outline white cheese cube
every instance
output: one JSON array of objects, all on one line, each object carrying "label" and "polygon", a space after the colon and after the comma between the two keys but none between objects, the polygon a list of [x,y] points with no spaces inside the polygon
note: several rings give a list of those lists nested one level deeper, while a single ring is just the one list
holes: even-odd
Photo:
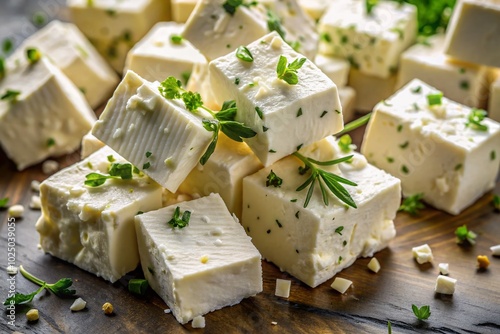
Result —
[{"label": "white cheese cube", "polygon": [[490,91],[489,102],[488,107],[489,117],[493,119],[498,122],[500,122],[500,75],[497,80],[496,80],[491,84]]},{"label": "white cheese cube", "polygon": [[106,145],[103,142],[98,139],[89,131],[88,133],[84,135],[82,139],[81,150],[81,158],[82,160]]},{"label": "white cheese cube", "polygon": [[446,33],[445,53],[457,59],[467,62],[479,64],[494,67],[500,67],[499,47],[500,43],[500,26],[497,24],[500,20],[500,3],[496,0],[487,0],[483,1],[473,0],[460,0],[456,6]]},{"label": "white cheese cube", "polygon": [[198,1],[196,0],[171,0],[171,8],[172,20],[179,23],[185,23],[194,9]]},{"label": "white cheese cube", "polygon": [[112,148],[161,185],[174,193],[205,152],[213,135],[202,126],[202,118],[211,118],[206,112],[200,110],[196,113],[187,111],[182,100],[168,100],[158,93],[159,82],[151,83],[129,70],[125,76],[97,122],[92,129],[92,134]]},{"label": "white cheese cube", "polygon": [[26,49],[32,47],[37,48],[40,52],[48,57],[52,62],[56,66],[82,91],[89,104],[93,108],[99,107],[111,95],[119,80],[118,76],[76,26],[71,23],[65,23],[55,20],[25,40],[17,50],[12,57],[15,58],[24,58]]},{"label": "white cheese cube", "polygon": [[197,316],[193,319],[192,324],[192,328],[205,328],[205,318],[202,316]]},{"label": "white cheese cube", "polygon": [[[346,190],[350,193],[358,208],[346,208],[338,199],[328,194],[329,206],[324,205],[320,189],[316,185],[307,209],[303,207],[308,189],[299,192],[295,190],[308,178],[310,174],[300,175],[297,168],[302,165],[299,160],[292,156],[283,159],[243,180],[243,208],[242,223],[263,257],[310,286],[315,287],[329,279],[343,269],[349,266],[360,256],[372,256],[376,252],[386,247],[388,243],[395,235],[393,220],[400,203],[400,181],[386,173],[366,163],[366,159],[353,151],[354,157],[352,162],[323,168],[358,184],[357,187],[345,186]],[[303,155],[321,161],[332,160],[348,154],[341,153],[337,143],[331,136],[298,151]],[[271,170],[283,180],[280,187],[266,186],[266,181]]]},{"label": "white cheese cube", "polygon": [[447,263],[439,263],[438,267],[441,274],[442,275],[448,275],[449,273],[449,264]]},{"label": "white cheese cube", "polygon": [[173,76],[181,81],[185,87],[195,64],[204,65],[208,64],[205,58],[197,49],[195,49],[189,41],[183,39],[179,42],[172,41],[171,36],[180,36],[183,30],[184,25],[171,22],[159,22],[151,30],[140,42],[136,44],[128,54],[125,66],[125,71],[132,70],[145,79],[149,81],[164,81],[168,76]]},{"label": "white cheese cube", "polygon": [[276,279],[275,296],[286,298],[289,298],[290,294],[291,285],[291,281],[290,280]]},{"label": "white cheese cube", "polygon": [[336,277],[332,283],[330,287],[342,294],[344,294],[347,290],[352,284],[353,282],[347,279]]},{"label": "white cheese cube", "polygon": [[170,1],[160,0],[95,0],[91,1],[83,0],[67,0],[67,5],[69,9],[72,20],[96,47],[101,54],[106,58],[117,72],[122,72],[127,53],[135,43],[137,43],[151,28],[156,22],[169,20]]},{"label": "white cheese cube", "polygon": [[161,187],[148,177],[134,174],[131,180],[109,179],[99,187],[89,187],[84,184],[87,174],[96,173],[108,175],[111,160],[117,163],[128,163],[107,146],[87,158],[51,176],[41,184],[40,193],[42,204],[42,214],[36,225],[42,249],[54,256],[74,264],[79,267],[105,279],[114,282],[130,271],[134,270],[139,262],[139,256],[133,217],[140,211],[147,212],[161,207]]},{"label": "white cheese cube", "polygon": [[412,249],[412,253],[415,260],[420,264],[428,263],[433,261],[433,256],[432,251],[429,245],[425,244],[420,246],[414,247]]},{"label": "white cheese cube", "polygon": [[322,72],[326,74],[337,86],[339,88],[346,86],[349,74],[350,66],[349,62],[346,60],[329,56],[319,54],[314,58],[314,62]]},{"label": "white cheese cube", "polygon": [[352,121],[355,117],[355,108],[357,96],[356,91],[351,87],[345,86],[338,89],[339,98],[341,103],[344,122]]},{"label": "white cheese cube", "polygon": [[427,95],[436,93],[436,89],[419,80],[415,79],[391,97],[376,106],[366,131],[361,150],[370,162],[383,169],[402,180],[403,193],[405,197],[423,192],[423,200],[437,208],[456,215],[473,203],[486,192],[494,187],[500,164],[499,152],[500,142],[500,124],[487,118],[480,123],[487,126],[487,131],[480,131],[466,125],[472,109],[443,98],[441,105],[429,106]]},{"label": "white cheese cube", "polygon": [[[178,321],[183,324],[199,316],[226,306],[237,304],[244,298],[255,295],[262,291],[262,272],[260,255],[239,223],[232,218],[218,193],[195,200],[181,203],[155,211],[136,216],[136,224],[142,268],[145,276],[151,286],[167,304]],[[183,214],[186,210],[191,212],[189,223],[185,228],[173,228],[167,222],[172,216],[177,206]]]},{"label": "white cheese cube", "polygon": [[330,4],[331,3],[335,1],[333,0],[298,0],[299,4],[304,11],[313,19],[317,21],[318,20],[322,17]]},{"label": "white cheese cube", "polygon": [[242,181],[244,177],[253,174],[263,167],[260,162],[245,143],[235,142],[220,132],[218,142],[215,150],[211,157],[205,165],[195,167],[184,181],[179,187],[178,192],[195,196],[206,196],[212,193],[218,193],[224,201],[229,211],[239,217],[241,217],[242,205]]},{"label": "white cheese cube", "polygon": [[298,71],[298,84],[290,85],[277,77],[276,70],[280,56],[285,56],[289,63],[303,57],[285,43],[276,32],[273,32],[247,46],[254,58],[252,63],[242,61],[236,57],[234,52],[210,62],[209,69],[212,86],[219,104],[226,100],[235,100],[238,107],[236,119],[253,129],[258,134],[254,137],[247,139],[246,142],[265,166],[269,166],[276,161],[294,152],[302,145],[307,145],[340,131],[343,127],[342,113],[336,85],[308,59]]},{"label": "white cheese cube", "polygon": [[490,249],[492,253],[493,256],[500,256],[500,245],[496,245],[491,247],[490,248]]},{"label": "white cheese cube", "polygon": [[208,64],[195,63],[193,67],[190,78],[186,87],[186,90],[199,93],[200,94],[205,105],[213,110],[221,110],[221,105],[217,103],[210,81],[209,70]]},{"label": "white cheese cube", "polygon": [[81,139],[90,129],[95,119],[95,115],[82,94],[66,76],[44,56],[39,61],[31,65],[25,61],[21,61],[18,67],[8,69],[6,77],[0,81],[0,95],[4,95],[8,90],[20,92],[14,101],[0,100],[0,143],[8,157],[12,159],[20,170],[44,160],[50,156],[57,156],[73,152],[79,147]]},{"label": "white cheese cube", "polygon": [[367,266],[370,270],[376,273],[380,270],[381,267],[379,261],[378,262],[377,258],[373,257],[369,262]]},{"label": "white cheese cube", "polygon": [[399,4],[392,1],[380,1],[373,9],[371,14],[367,14],[365,1],[359,0],[333,2],[320,20],[318,30],[322,37],[319,46],[319,52],[324,54],[342,58],[349,60],[353,68],[359,69],[362,73],[383,78],[387,78],[397,70],[400,55],[406,48],[414,43],[417,33],[417,9],[412,5],[404,3]]},{"label": "white cheese cube", "polygon": [[441,275],[439,275],[436,281],[435,290],[436,293],[451,295],[454,293],[457,280],[458,279],[451,278],[447,276]]},{"label": "white cheese cube", "polygon": [[489,81],[492,76],[492,70],[487,67],[453,61],[443,53],[445,35],[436,35],[428,38],[425,44],[417,44],[411,47],[402,54],[398,79],[396,86],[399,88],[403,86],[413,79],[417,78],[438,89],[448,98],[459,103],[474,107],[484,108],[485,106],[489,88]]},{"label": "white cheese cube", "polygon": [[8,217],[18,218],[22,218],[24,214],[24,206],[20,204],[15,204],[17,205],[13,205],[8,208]]},{"label": "white cheese cube", "polygon": [[397,77],[395,74],[387,78],[382,78],[365,74],[358,70],[351,68],[349,74],[348,85],[356,91],[356,97],[354,108],[359,111],[364,112],[371,112],[376,104],[385,99],[394,93]]}]

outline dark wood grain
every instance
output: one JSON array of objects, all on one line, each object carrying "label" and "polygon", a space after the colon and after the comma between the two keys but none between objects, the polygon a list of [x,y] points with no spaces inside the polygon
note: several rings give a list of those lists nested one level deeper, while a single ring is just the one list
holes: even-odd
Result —
[{"label": "dark wood grain", "polygon": [[[407,333],[424,331],[436,333],[500,333],[500,258],[491,258],[489,247],[500,243],[500,214],[494,212],[491,201],[494,192],[500,193],[500,182],[494,191],[487,194],[459,216],[452,216],[433,209],[426,209],[416,218],[400,212],[395,222],[398,235],[388,248],[376,254],[383,269],[376,275],[367,269],[368,259],[359,259],[349,268],[337,275],[351,280],[355,283],[343,296],[330,288],[331,280],[313,289],[264,261],[263,266],[264,291],[256,297],[248,298],[237,305],[207,314],[205,329],[192,329],[191,325],[179,325],[171,314],[164,314],[166,304],[151,290],[142,299],[129,293],[126,286],[129,278],[142,276],[138,270],[112,284],[65,262],[44,254],[37,248],[38,238],[34,225],[41,212],[28,209],[24,217],[16,221],[17,265],[22,264],[34,274],[48,281],[55,281],[62,277],[73,277],[78,294],[87,301],[87,310],[73,314],[69,309],[73,299],[61,299],[47,293],[32,305],[40,310],[40,321],[28,324],[24,314],[30,307],[18,307],[17,312],[16,328],[9,326],[4,312],[0,321],[0,333],[9,333],[15,330],[25,333],[214,333],[387,333],[387,320],[392,323],[393,333]],[[0,151],[0,197],[10,197],[12,203],[22,203],[27,209],[31,197],[30,182],[34,179],[41,181],[45,178],[39,165],[17,173],[14,165]],[[454,296],[435,295],[434,288],[439,262],[449,262],[450,276],[459,280]],[[4,299],[7,294],[6,253],[7,211],[0,211],[1,230],[0,273],[0,296]],[[435,265],[419,265],[412,259],[411,248],[427,242],[434,251]],[[455,243],[454,230],[464,224],[479,235],[475,246],[460,246]],[[292,283],[290,298],[285,299],[274,296],[276,278],[291,279]],[[432,313],[428,321],[417,321],[411,310],[411,304],[430,305]],[[476,257],[480,254],[490,255],[491,265],[487,271],[476,270]],[[17,290],[24,293],[34,291],[35,285],[17,275]],[[115,315],[110,317],[102,314],[101,305],[108,300],[115,306]],[[80,156],[76,153],[56,159],[65,167],[78,160]],[[355,141],[359,144],[363,131],[354,132]]]}]

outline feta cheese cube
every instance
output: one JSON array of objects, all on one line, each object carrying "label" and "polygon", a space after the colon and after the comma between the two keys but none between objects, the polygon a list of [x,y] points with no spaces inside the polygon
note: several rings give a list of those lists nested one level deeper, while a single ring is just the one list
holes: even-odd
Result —
[{"label": "feta cheese cube", "polygon": [[442,275],[439,275],[436,281],[435,290],[436,293],[451,295],[454,293],[457,280],[457,279]]},{"label": "feta cheese cube", "polygon": [[351,67],[349,74],[348,85],[356,91],[356,97],[354,107],[357,110],[363,112],[371,112],[377,103],[385,99],[394,93],[397,77],[395,74],[387,78],[382,78],[365,74],[358,70]]},{"label": "feta cheese cube", "polygon": [[119,163],[128,162],[107,146],[87,158],[49,177],[40,185],[40,194],[42,205],[42,214],[36,225],[36,229],[40,236],[41,247],[47,253],[64,260],[105,279],[114,282],[130,271],[135,269],[139,261],[139,256],[133,219],[139,211],[147,212],[161,207],[162,188],[148,177],[135,174],[131,180],[113,179],[107,180],[103,185],[96,187],[85,186],[86,174],[97,173],[107,175],[111,164],[109,160]]},{"label": "feta cheese cube", "polygon": [[[262,280],[261,257],[239,223],[232,218],[218,193],[195,200],[181,203],[155,211],[136,216],[136,224],[142,268],[145,276],[151,286],[167,304],[178,321],[183,324],[199,316],[226,306],[237,304],[244,298],[255,295],[262,291]],[[180,212],[191,211],[189,225],[181,229],[172,227],[165,222],[172,217],[176,207],[180,207]]]},{"label": "feta cheese cube", "polygon": [[81,158],[82,160],[106,145],[103,142],[98,139],[89,131],[88,133],[84,135],[82,139],[81,150]]},{"label": "feta cheese cube", "polygon": [[205,112],[200,110],[196,113],[187,111],[182,100],[168,100],[159,93],[159,82],[150,83],[131,71],[128,71],[92,130],[92,134],[112,148],[132,163],[142,169],[145,173],[171,192],[176,192],[178,187],[196,165],[206,150],[211,141],[212,134],[203,127],[201,118],[212,118]]},{"label": "feta cheese cube", "polygon": [[206,65],[207,62],[204,56],[185,39],[178,42],[172,41],[172,36],[180,36],[183,30],[184,25],[171,22],[161,22],[156,24],[144,38],[134,46],[127,56],[125,67],[125,72],[130,69],[148,81],[164,81],[168,76],[173,76],[182,81],[184,86],[186,86],[192,71],[195,64]]},{"label": "feta cheese cube", "polygon": [[371,14],[367,14],[365,1],[357,0],[333,2],[319,22],[318,30],[322,37],[319,44],[319,53],[346,59],[350,61],[352,67],[359,69],[362,73],[388,79],[397,70],[400,54],[415,41],[417,33],[417,12],[415,6],[404,3],[399,4],[391,1],[381,1],[373,9]]},{"label": "feta cheese cube", "polygon": [[[330,206],[325,206],[319,186],[315,188],[307,208],[302,207],[308,191],[295,191],[310,175],[300,175],[297,168],[303,165],[293,155],[283,159],[243,179],[243,205],[242,224],[265,259],[277,265],[282,271],[286,271],[311,287],[315,287],[329,279],[343,269],[349,266],[360,256],[367,257],[384,248],[395,235],[393,220],[400,203],[400,181],[386,173],[366,163],[366,159],[358,153],[351,152],[354,156],[352,162],[323,168],[358,184],[356,188],[345,186],[357,205],[357,209],[347,208],[336,198],[328,194]],[[328,161],[348,155],[340,152],[337,141],[331,136],[298,151],[303,155],[321,161]],[[283,180],[280,187],[266,186],[266,180],[271,170]]]},{"label": "feta cheese cube", "polygon": [[171,0],[171,8],[172,20],[179,23],[183,23],[186,22],[193,11],[198,1],[196,0]]},{"label": "feta cheese cube", "polygon": [[289,298],[290,294],[291,285],[291,281],[290,280],[276,279],[275,296],[286,298]]},{"label": "feta cheese cube", "polygon": [[369,262],[367,266],[370,270],[376,273],[380,270],[381,267],[379,261],[378,262],[377,258],[373,257]]},{"label": "feta cheese cube", "polygon": [[210,62],[209,69],[212,86],[219,104],[226,100],[235,100],[238,107],[236,119],[253,129],[258,134],[254,137],[246,140],[246,142],[265,166],[269,166],[276,161],[294,152],[302,145],[307,145],[337,132],[343,128],[342,112],[336,85],[308,59],[298,71],[298,83],[292,86],[277,77],[276,69],[280,56],[285,56],[289,63],[303,57],[286,44],[276,32],[273,32],[247,46],[253,57],[253,62],[243,62],[236,57],[234,52]]},{"label": "feta cheese cube", "polygon": [[330,287],[342,294],[344,294],[347,290],[352,284],[353,282],[347,279],[336,277],[332,283]]},{"label": "feta cheese cube", "polygon": [[500,75],[499,75],[498,79],[493,82],[490,87],[490,91],[489,102],[488,107],[489,117],[498,122],[500,122]]},{"label": "feta cheese cube", "polygon": [[70,310],[74,312],[80,311],[84,309],[86,306],[86,301],[81,298],[77,298],[70,307]]},{"label": "feta cheese cube", "polygon": [[396,86],[400,88],[415,78],[417,78],[438,89],[448,98],[459,103],[474,107],[483,108],[485,107],[488,94],[490,77],[492,77],[492,70],[486,67],[482,66],[454,61],[443,53],[445,35],[436,35],[428,38],[426,44],[417,44],[411,47],[402,54],[400,68]]},{"label": "feta cheese cube", "polygon": [[72,20],[96,47],[101,54],[106,58],[117,72],[122,72],[127,53],[132,47],[136,43],[147,33],[156,22],[169,20],[170,1],[160,0],[95,0],[91,2],[84,0],[68,0],[67,5],[69,9]]},{"label": "feta cheese cube", "polygon": [[179,187],[178,192],[195,196],[206,196],[212,193],[218,193],[224,201],[229,211],[239,217],[241,217],[242,205],[242,181],[244,177],[253,174],[263,167],[260,162],[245,143],[235,142],[220,132],[218,142],[215,150],[211,157],[205,165],[195,167],[184,181]]},{"label": "feta cheese cube", "polygon": [[64,23],[56,20],[51,22],[42,29],[32,35],[24,41],[11,58],[25,58],[25,50],[30,47],[35,47],[43,54],[47,56],[52,62],[56,66],[81,90],[91,107],[95,108],[101,105],[111,95],[119,80],[118,76],[76,26],[71,23]]},{"label": "feta cheese cube", "polygon": [[82,94],[66,76],[44,56],[37,62],[29,65],[27,61],[20,61],[18,66],[8,69],[6,77],[0,81],[0,95],[4,95],[6,91],[16,91],[20,93],[13,101],[0,100],[0,143],[8,157],[12,159],[20,170],[44,160],[48,157],[61,155],[73,152],[79,147],[82,136],[89,131],[95,119],[95,115]]},{"label": "feta cheese cube", "polygon": [[433,256],[432,251],[429,245],[425,244],[420,246],[412,248],[412,252],[413,256],[418,263],[421,264],[427,263],[433,261]]},{"label": "feta cheese cube", "polygon": [[447,263],[439,263],[438,267],[439,267],[440,274],[443,275],[448,275],[449,273],[449,264]]},{"label": "feta cheese cube", "polygon": [[348,61],[343,59],[319,54],[314,58],[314,62],[322,72],[326,74],[337,86],[339,88],[346,86],[350,69],[350,65]]},{"label": "feta cheese cube", "polygon": [[498,48],[500,44],[500,26],[497,24],[500,20],[500,3],[495,0],[478,1],[476,0],[462,0],[457,2],[456,6],[446,33],[446,40],[444,49],[446,54],[462,61],[494,67],[500,67],[500,60]]},{"label": "feta cheese cube", "polygon": [[[366,131],[361,150],[370,162],[383,169],[402,180],[403,193],[405,197],[423,192],[423,200],[437,208],[456,215],[474,202],[486,192],[494,187],[500,164],[498,153],[500,145],[500,124],[487,118],[481,122],[488,127],[486,131],[480,131],[466,125],[472,109],[443,98],[441,105],[429,106],[427,95],[435,93],[437,90],[416,78],[391,97],[376,106]],[[477,168],[479,163],[482,168]]]},{"label": "feta cheese cube", "polygon": [[222,105],[218,104],[215,98],[210,81],[209,69],[208,64],[195,63],[193,67],[190,78],[186,87],[186,90],[194,92],[198,92],[200,94],[205,105],[213,110],[220,110]]}]

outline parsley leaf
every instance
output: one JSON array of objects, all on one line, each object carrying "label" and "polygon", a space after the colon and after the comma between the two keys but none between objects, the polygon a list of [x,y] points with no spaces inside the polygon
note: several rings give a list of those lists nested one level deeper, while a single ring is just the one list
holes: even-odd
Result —
[{"label": "parsley leaf", "polygon": [[31,302],[36,295],[42,291],[45,287],[46,286],[41,286],[40,288],[33,292],[29,294],[16,293],[12,296],[8,298],[4,301],[3,305],[12,305],[10,304],[19,305],[26,304]]},{"label": "parsley leaf", "polygon": [[443,92],[437,92],[436,93],[427,95],[427,99],[429,106],[437,105],[441,105],[442,103]]},{"label": "parsley leaf", "polygon": [[466,241],[470,243],[472,245],[474,245],[476,241],[475,240],[477,236],[477,234],[469,230],[468,229],[466,225],[464,225],[459,227],[455,230],[456,240],[457,243],[460,244],[464,243]]},{"label": "parsley leaf", "polygon": [[203,102],[200,94],[198,93],[190,92],[186,92],[182,94],[182,100],[183,100],[186,107],[189,111],[194,112],[203,105]]},{"label": "parsley leaf", "polygon": [[296,85],[298,82],[298,78],[297,71],[302,67],[306,60],[306,58],[299,58],[295,59],[292,63],[288,64],[288,60],[285,56],[281,55],[278,62],[277,67],[277,77],[291,85]]},{"label": "parsley leaf", "polygon": [[412,308],[413,312],[418,319],[421,320],[427,320],[431,314],[430,310],[430,306],[426,305],[423,306],[419,308],[414,304],[412,304]]},{"label": "parsley leaf", "polygon": [[280,187],[282,184],[283,180],[272,171],[274,170],[271,170],[267,177],[266,183],[266,187],[272,186],[276,187]]},{"label": "parsley leaf", "polygon": [[85,176],[87,178],[84,182],[85,185],[91,187],[97,187],[102,185],[109,179],[121,179],[125,180],[132,179],[132,175],[133,169],[132,165],[129,163],[112,163],[109,170],[109,175],[104,175],[96,172],[90,173]]},{"label": "parsley leaf", "polygon": [[181,82],[174,77],[170,76],[172,77],[169,77],[160,84],[159,89],[160,92],[165,98],[170,99],[176,99],[181,97]]},{"label": "parsley leaf", "polygon": [[239,46],[236,51],[236,57],[241,60],[247,62],[253,62],[254,59],[253,56],[247,47],[243,46]]},{"label": "parsley leaf", "polygon": [[378,0],[365,0],[366,11],[367,15],[371,15],[375,6],[378,4]]},{"label": "parsley leaf", "polygon": [[183,38],[182,36],[175,34],[174,34],[170,36],[170,39],[172,43],[178,45],[182,44]]},{"label": "parsley leaf", "polygon": [[270,32],[275,31],[276,31],[283,40],[285,40],[285,34],[286,34],[282,26],[280,18],[272,11],[268,9],[267,14],[267,22],[268,28]]},{"label": "parsley leaf", "polygon": [[253,1],[246,3],[242,0],[228,0],[222,5],[226,12],[232,16],[233,16],[239,6],[243,6],[248,7],[257,5],[257,1]]},{"label": "parsley leaf", "polygon": [[9,201],[9,197],[5,197],[5,198],[0,199],[0,209],[5,208],[7,205]]},{"label": "parsley leaf", "polygon": [[344,134],[346,135],[341,136],[338,141],[338,145],[343,153],[348,153],[352,151],[352,139],[349,134]]},{"label": "parsley leaf", "polygon": [[184,211],[181,218],[180,211],[180,207],[177,206],[174,212],[172,219],[167,222],[167,224],[171,225],[174,229],[175,227],[179,228],[183,228],[186,227],[189,223],[191,212],[189,211]]},{"label": "parsley leaf", "polygon": [[468,116],[468,119],[466,123],[466,127],[470,127],[472,129],[479,131],[486,131],[488,130],[488,126],[484,124],[481,123],[485,118],[487,116],[487,112],[485,110],[473,108]]},{"label": "parsley leaf", "polygon": [[424,195],[423,193],[419,193],[406,197],[403,201],[403,202],[397,211],[401,211],[406,212],[413,216],[414,216],[418,215],[418,211],[425,208],[425,206],[421,201]]}]

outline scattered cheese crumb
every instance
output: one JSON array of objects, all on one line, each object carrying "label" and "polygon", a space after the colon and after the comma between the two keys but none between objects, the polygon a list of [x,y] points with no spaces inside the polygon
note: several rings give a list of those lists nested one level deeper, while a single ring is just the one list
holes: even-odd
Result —
[{"label": "scattered cheese crumb", "polygon": [[500,245],[496,245],[491,247],[490,248],[490,249],[492,253],[493,256],[500,256]]},{"label": "scattered cheese crumb", "polygon": [[448,275],[449,273],[449,264],[447,263],[440,263],[438,267],[439,267],[439,272],[440,270],[441,275]]},{"label": "scattered cheese crumb", "polygon": [[18,272],[18,267],[11,265],[10,265],[6,268],[7,274],[12,275],[16,275]]},{"label": "scattered cheese crumb", "polygon": [[31,197],[30,208],[33,209],[41,209],[41,201],[39,196],[34,195]]},{"label": "scattered cheese crumb", "polygon": [[436,281],[435,290],[436,293],[446,294],[450,295],[454,293],[457,280],[443,275],[439,275]]},{"label": "scattered cheese crumb", "polygon": [[59,168],[59,164],[57,161],[51,160],[46,160],[42,165],[42,170],[44,174],[49,175],[55,173]]},{"label": "scattered cheese crumb", "polygon": [[421,264],[434,261],[433,260],[433,258],[432,251],[428,244],[427,244],[422,245],[417,247],[413,247],[412,250],[413,256],[419,264]]},{"label": "scattered cheese crumb", "polygon": [[171,309],[164,309],[164,313],[166,314],[170,314],[171,313]]},{"label": "scattered cheese crumb", "polygon": [[16,205],[9,207],[8,211],[8,215],[9,217],[18,218],[22,218],[24,214],[24,206],[19,204]]},{"label": "scattered cheese crumb", "polygon": [[289,298],[290,294],[291,282],[290,280],[277,279],[276,281],[275,296],[287,298]]},{"label": "scattered cheese crumb", "polygon": [[193,318],[192,325],[193,328],[205,328],[205,318],[202,316],[197,316]]},{"label": "scattered cheese crumb", "polygon": [[39,313],[37,309],[31,309],[26,313],[26,317],[29,322],[37,321],[39,318]]},{"label": "scattered cheese crumb", "polygon": [[70,310],[73,311],[79,311],[83,310],[86,306],[86,301],[85,301],[81,298],[77,298],[70,307]]},{"label": "scattered cheese crumb", "polygon": [[342,294],[344,294],[347,290],[352,284],[353,282],[344,278],[336,277],[330,287]]},{"label": "scattered cheese crumb", "polygon": [[102,309],[106,315],[108,315],[112,314],[114,310],[113,309],[113,305],[111,303],[107,302],[103,304]]},{"label": "scattered cheese crumb", "polygon": [[277,322],[276,321],[272,321],[271,324],[273,325],[277,325]]},{"label": "scattered cheese crumb", "polygon": [[40,190],[40,182],[36,180],[32,180],[31,185],[31,190],[35,192],[39,192]]},{"label": "scattered cheese crumb", "polygon": [[489,258],[485,255],[479,255],[477,256],[478,268],[481,269],[487,269],[490,263]]},{"label": "scattered cheese crumb", "polygon": [[370,270],[376,273],[380,270],[381,267],[379,262],[374,256],[367,265]]}]

